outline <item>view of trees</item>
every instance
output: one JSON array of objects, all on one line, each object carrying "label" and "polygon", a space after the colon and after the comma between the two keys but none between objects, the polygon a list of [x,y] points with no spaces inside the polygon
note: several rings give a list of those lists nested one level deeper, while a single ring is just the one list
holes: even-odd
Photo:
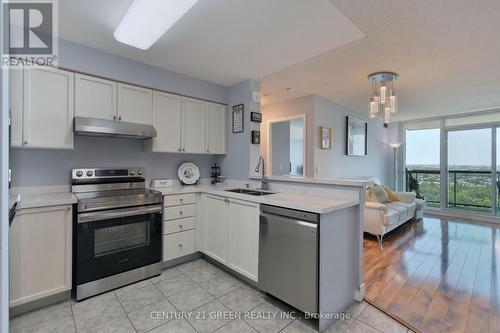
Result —
[{"label": "view of trees", "polygon": [[[454,166],[450,168],[448,178],[448,195],[449,207],[455,207],[469,210],[480,211],[490,211],[492,203],[491,198],[492,185],[490,171],[484,168],[467,166]],[[419,181],[420,194],[424,197],[430,206],[436,207],[440,207],[440,178],[438,166],[410,165],[407,168],[410,174]]]}]

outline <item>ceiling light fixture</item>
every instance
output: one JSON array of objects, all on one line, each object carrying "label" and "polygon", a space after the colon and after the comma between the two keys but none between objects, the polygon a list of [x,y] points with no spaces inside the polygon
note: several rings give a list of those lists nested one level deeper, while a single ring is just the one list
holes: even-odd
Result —
[{"label": "ceiling light fixture", "polygon": [[384,123],[389,123],[391,118],[391,114],[398,112],[397,105],[397,100],[393,82],[398,78],[398,74],[393,72],[377,72],[369,75],[368,78],[372,83],[373,93],[369,100],[369,118],[375,118],[380,112],[383,113]]},{"label": "ceiling light fixture", "polygon": [[135,0],[132,4],[122,19],[120,23],[114,32],[115,39],[122,43],[144,50],[148,49],[176,23],[198,0]]}]

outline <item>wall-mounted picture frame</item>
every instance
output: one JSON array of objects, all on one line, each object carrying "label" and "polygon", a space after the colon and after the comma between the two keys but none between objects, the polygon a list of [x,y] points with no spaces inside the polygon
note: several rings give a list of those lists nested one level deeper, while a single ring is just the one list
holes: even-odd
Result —
[{"label": "wall-mounted picture frame", "polygon": [[232,108],[232,132],[235,133],[240,133],[244,132],[244,104],[237,104],[239,105],[234,105]]},{"label": "wall-mounted picture frame", "polygon": [[250,120],[253,122],[262,123],[262,113],[256,112],[251,112],[251,115]]},{"label": "wall-mounted picture frame", "polygon": [[346,155],[351,156],[367,156],[367,122],[346,115]]},{"label": "wall-mounted picture frame", "polygon": [[323,149],[331,149],[332,147],[332,128],[320,127],[320,148]]}]

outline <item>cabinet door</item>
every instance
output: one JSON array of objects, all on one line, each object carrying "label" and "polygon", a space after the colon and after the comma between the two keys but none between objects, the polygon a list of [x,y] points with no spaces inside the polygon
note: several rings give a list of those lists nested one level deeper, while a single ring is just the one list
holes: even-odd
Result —
[{"label": "cabinet door", "polygon": [[259,240],[259,205],[257,204],[236,200],[231,200],[230,205],[230,219],[228,223],[229,229],[229,267],[254,281],[258,282],[258,262]]},{"label": "cabinet door", "polygon": [[205,224],[205,253],[214,259],[219,261],[222,263],[227,264],[228,247],[228,226],[229,200],[221,197],[207,195],[205,198],[205,212],[204,216]]},{"label": "cabinet door", "polygon": [[123,121],[135,123],[147,124],[152,125],[153,123],[152,90],[135,86],[118,83],[118,100],[117,109],[118,119]]},{"label": "cabinet door", "polygon": [[187,98],[183,98],[182,101],[182,122],[183,152],[196,153],[206,153],[205,136],[205,102],[199,100]]},{"label": "cabinet door", "polygon": [[116,116],[117,83],[115,82],[81,74],[75,74],[75,115],[78,116],[88,117],[111,120]]},{"label": "cabinet door", "polygon": [[9,107],[11,123],[11,139],[10,143],[11,147],[22,147],[22,139],[23,131],[22,133],[23,109],[23,78],[22,69],[12,69],[9,73]]},{"label": "cabinet door", "polygon": [[226,114],[225,110],[225,106],[217,104],[211,103],[206,103],[206,126],[207,136],[206,134],[207,142],[207,153],[214,154],[225,154],[226,150],[226,143],[225,134],[226,130],[225,123]]},{"label": "cabinet door", "polygon": [[23,104],[24,108],[23,117],[23,146],[29,148],[73,149],[74,83],[74,74],[70,72],[51,68],[33,68],[31,69],[25,69],[23,73]]},{"label": "cabinet door", "polygon": [[64,291],[71,290],[72,284],[71,274],[72,270],[72,210],[70,205],[28,209],[20,209],[10,229],[9,237],[10,297],[10,306],[15,306],[53,295]]},{"label": "cabinet door", "polygon": [[182,113],[182,102],[180,96],[154,91],[153,94],[153,125],[157,132],[157,137],[152,139],[152,151],[161,152],[181,152],[181,135]]}]

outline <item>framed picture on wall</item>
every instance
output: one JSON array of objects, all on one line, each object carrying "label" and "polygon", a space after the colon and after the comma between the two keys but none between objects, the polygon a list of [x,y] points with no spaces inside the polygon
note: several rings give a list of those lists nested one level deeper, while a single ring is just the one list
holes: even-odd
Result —
[{"label": "framed picture on wall", "polygon": [[331,149],[332,147],[332,128],[320,127],[320,135],[321,149]]},{"label": "framed picture on wall", "polygon": [[240,133],[244,132],[244,104],[237,104],[239,105],[234,105],[232,108],[232,132],[235,133]]},{"label": "framed picture on wall", "polygon": [[351,156],[367,156],[367,122],[346,115],[346,155]]}]

